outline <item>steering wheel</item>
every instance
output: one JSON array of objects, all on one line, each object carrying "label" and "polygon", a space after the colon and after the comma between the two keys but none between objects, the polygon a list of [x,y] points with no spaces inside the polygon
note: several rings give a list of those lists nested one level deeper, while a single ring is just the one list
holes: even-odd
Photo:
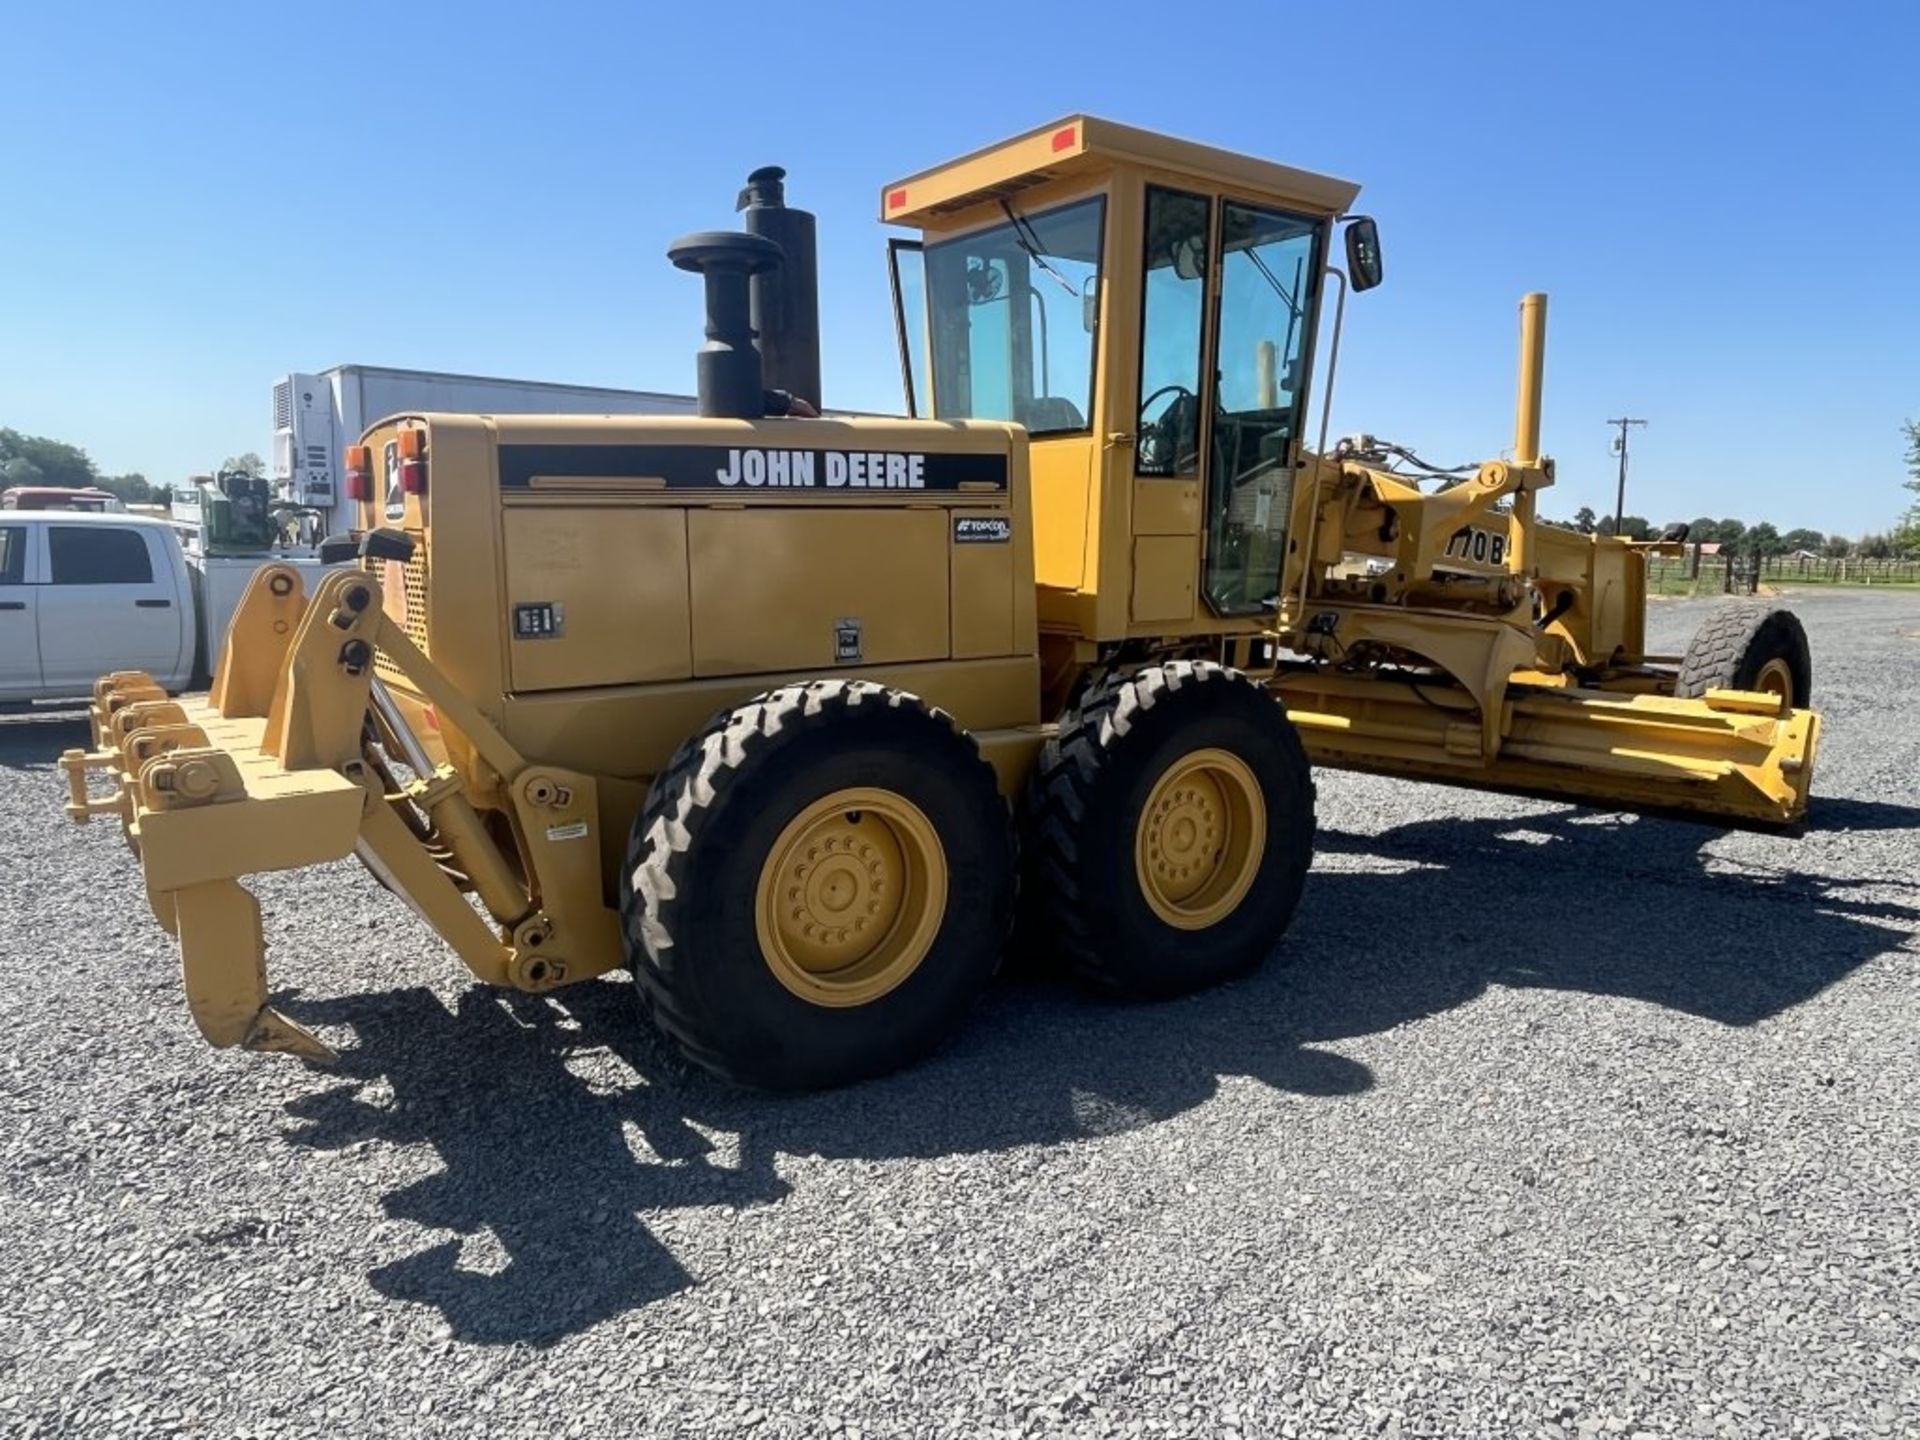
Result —
[{"label": "steering wheel", "polygon": [[1140,407],[1140,418],[1144,422],[1147,413],[1161,397],[1170,394],[1191,399],[1196,398],[1190,390],[1179,384],[1173,383],[1159,387],[1144,399]]},{"label": "steering wheel", "polygon": [[[1176,383],[1161,386],[1142,400],[1139,415],[1138,465],[1142,471],[1171,473],[1178,462],[1181,426],[1179,416],[1191,416],[1190,426],[1197,433],[1198,400],[1192,391]],[[1157,421],[1147,421],[1147,414],[1160,399],[1169,395],[1176,397]]]}]

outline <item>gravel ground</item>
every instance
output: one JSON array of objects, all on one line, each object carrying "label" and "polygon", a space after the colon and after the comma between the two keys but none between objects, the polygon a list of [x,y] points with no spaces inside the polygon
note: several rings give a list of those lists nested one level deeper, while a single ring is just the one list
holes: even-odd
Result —
[{"label": "gravel ground", "polygon": [[[1001,985],[956,1044],[910,1073],[839,1094],[782,1101],[733,1093],[683,1070],[635,1019],[625,985],[593,984],[538,1003],[476,989],[414,918],[350,866],[259,882],[284,1006],[348,1052],[334,1071],[204,1049],[181,1006],[173,950],[140,903],[136,869],[110,829],[66,827],[50,762],[79,728],[46,717],[0,721],[0,822],[11,829],[1,914],[18,944],[0,1055],[0,1433],[43,1434],[901,1435],[1909,1435],[1920,1431],[1920,1276],[1913,1181],[1920,1164],[1920,830],[1920,594],[1806,595],[1825,734],[1813,831],[1797,842],[1352,776],[1322,774],[1320,852],[1300,915],[1271,965],[1251,981],[1172,1005],[1124,1008],[1036,980]],[[1655,641],[1679,648],[1705,611],[1690,601],[1657,609]]]}]

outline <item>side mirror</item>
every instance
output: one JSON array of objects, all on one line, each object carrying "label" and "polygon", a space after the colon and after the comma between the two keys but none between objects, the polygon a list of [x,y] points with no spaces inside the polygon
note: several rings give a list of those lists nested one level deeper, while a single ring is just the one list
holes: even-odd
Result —
[{"label": "side mirror", "polygon": [[1371,217],[1361,216],[1353,218],[1344,232],[1345,249],[1351,285],[1355,292],[1362,292],[1378,286],[1384,278],[1383,260],[1377,224]]},{"label": "side mirror", "polygon": [[1085,283],[1081,297],[1081,317],[1083,328],[1087,334],[1092,335],[1097,331],[1099,309],[1098,276],[1090,276]]},{"label": "side mirror", "polygon": [[1202,278],[1205,264],[1204,245],[1202,240],[1192,237],[1184,237],[1173,244],[1169,255],[1176,276],[1183,281],[1192,281]]}]

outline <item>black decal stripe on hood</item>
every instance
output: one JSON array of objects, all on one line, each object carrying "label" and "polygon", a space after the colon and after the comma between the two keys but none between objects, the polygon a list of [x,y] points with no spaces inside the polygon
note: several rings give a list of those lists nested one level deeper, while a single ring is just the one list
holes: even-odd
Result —
[{"label": "black decal stripe on hood", "polygon": [[[960,454],[826,447],[587,444],[502,443],[498,448],[500,481],[503,490],[528,489],[535,477],[558,478],[573,477],[659,479],[670,489],[748,491],[801,488],[828,494],[858,493],[888,488],[881,484],[828,486],[826,455],[920,455],[924,491],[954,491],[964,484],[989,484],[1004,490],[1008,483],[1008,458],[1001,454]],[[813,455],[815,482],[811,487],[722,485],[717,473],[728,468],[732,449]]]}]

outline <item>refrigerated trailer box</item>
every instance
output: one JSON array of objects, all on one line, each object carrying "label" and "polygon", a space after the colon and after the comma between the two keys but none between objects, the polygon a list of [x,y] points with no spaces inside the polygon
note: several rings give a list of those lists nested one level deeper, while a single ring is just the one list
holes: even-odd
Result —
[{"label": "refrigerated trailer box", "polygon": [[330,513],[339,501],[345,448],[358,441],[369,425],[391,415],[409,413],[692,415],[696,409],[694,397],[676,394],[551,383],[349,364],[317,372],[296,372],[283,377],[273,388],[274,432],[272,473],[283,498]]}]

